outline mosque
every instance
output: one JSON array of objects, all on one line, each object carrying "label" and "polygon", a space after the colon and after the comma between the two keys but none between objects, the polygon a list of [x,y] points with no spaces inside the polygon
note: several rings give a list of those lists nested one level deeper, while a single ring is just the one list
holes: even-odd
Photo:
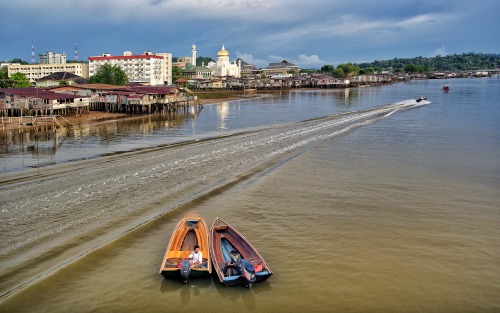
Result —
[{"label": "mosque", "polygon": [[206,64],[196,65],[196,46],[193,44],[191,51],[192,53],[191,58],[187,57],[185,59],[190,59],[183,73],[186,78],[191,79],[197,78],[204,79],[209,78],[213,76],[218,77],[228,77],[241,78],[241,69],[242,65],[240,59],[236,60],[232,63],[230,62],[229,53],[223,45],[221,50],[217,54],[217,58],[216,62],[210,62],[205,66]]},{"label": "mosque", "polygon": [[217,62],[211,62],[206,66],[213,71],[213,75],[220,77],[227,76],[231,76],[237,78],[241,78],[241,61],[235,61],[231,64],[229,57],[229,52],[225,49],[224,44],[221,50],[217,54]]}]

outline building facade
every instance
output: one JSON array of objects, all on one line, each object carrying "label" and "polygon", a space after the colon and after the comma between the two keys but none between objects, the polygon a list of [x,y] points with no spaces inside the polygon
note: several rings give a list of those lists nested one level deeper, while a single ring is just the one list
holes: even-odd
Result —
[{"label": "building facade", "polygon": [[89,65],[89,75],[90,77],[96,74],[100,66],[105,64],[116,65],[123,69],[127,76],[129,82],[145,83],[151,85],[172,85],[172,53],[158,53],[154,54],[150,51],[147,51],[139,55],[134,55],[129,51],[125,51],[122,56],[111,56],[109,53],[105,53],[101,56],[88,57]]},{"label": "building facade", "polygon": [[213,72],[210,68],[203,66],[196,66],[188,65],[185,70],[182,71],[184,77],[188,79],[205,79],[209,78],[213,76]]},{"label": "building facade", "polygon": [[225,49],[224,44],[220,50],[217,55],[217,62],[210,62],[207,67],[209,67],[214,72],[214,76],[220,76],[218,77],[229,76],[239,78],[241,77],[241,63],[236,63],[238,62],[231,63],[229,57],[229,52]]},{"label": "building facade", "polygon": [[64,53],[54,53],[50,51],[45,54],[39,54],[39,64],[65,64],[66,62],[66,54]]},{"label": "building facade", "polygon": [[289,62],[289,61],[285,59],[280,62],[273,63],[269,63],[268,67],[262,69],[263,74],[267,77],[284,77],[289,76],[289,73],[297,72],[301,69],[300,68],[294,64]]},{"label": "building facade", "polygon": [[15,64],[7,65],[8,76],[10,77],[13,74],[20,72],[26,75],[26,76],[32,83],[37,81],[39,79],[57,72],[68,72],[80,76],[84,78],[89,78],[89,65],[85,63],[67,63],[65,64],[35,64],[23,65]]}]

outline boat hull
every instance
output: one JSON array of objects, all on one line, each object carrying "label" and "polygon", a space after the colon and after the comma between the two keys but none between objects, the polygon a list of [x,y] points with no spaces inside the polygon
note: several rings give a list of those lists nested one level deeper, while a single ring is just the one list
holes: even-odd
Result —
[{"label": "boat hull", "polygon": [[[175,269],[177,270],[162,270],[160,273],[163,277],[167,279],[182,280],[181,274],[180,273],[180,269]],[[206,270],[194,270],[192,268],[189,277],[190,279],[194,279],[203,278],[208,276],[211,274]]]},{"label": "boat hull", "polygon": [[195,245],[198,245],[202,254],[202,264],[196,267],[192,267],[188,279],[204,277],[210,274],[212,269],[212,265],[209,252],[208,229],[203,219],[195,212],[189,212],[177,225],[173,232],[160,268],[159,272],[164,278],[171,279],[177,279],[185,281],[181,276],[181,265],[182,261],[187,259],[193,250]]},{"label": "boat hull", "polygon": [[209,232],[210,248],[211,257],[215,271],[221,283],[227,286],[231,286],[243,284],[249,284],[243,276],[238,274],[229,276],[224,272],[227,263],[231,261],[230,251],[236,249],[242,258],[246,260],[254,266],[255,272],[255,282],[263,281],[269,278],[273,273],[269,266],[264,259],[250,242],[231,226],[217,218],[213,224]]}]

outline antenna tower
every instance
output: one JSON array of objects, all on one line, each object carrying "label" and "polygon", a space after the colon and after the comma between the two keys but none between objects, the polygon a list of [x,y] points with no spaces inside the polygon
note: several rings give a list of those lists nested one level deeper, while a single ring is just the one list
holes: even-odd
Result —
[{"label": "antenna tower", "polygon": [[34,43],[32,39],[32,46],[31,59],[31,63],[34,64],[35,62],[35,56],[34,47]]}]

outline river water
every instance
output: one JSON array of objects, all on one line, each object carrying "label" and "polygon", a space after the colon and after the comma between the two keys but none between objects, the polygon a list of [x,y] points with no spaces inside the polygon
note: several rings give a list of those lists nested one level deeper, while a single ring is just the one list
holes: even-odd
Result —
[{"label": "river water", "polygon": [[[211,312],[307,312],[363,312],[370,311],[409,312],[500,311],[500,210],[500,79],[479,79],[431,80],[345,90],[310,90],[276,94],[260,98],[205,106],[201,111],[178,112],[175,121],[156,116],[105,124],[95,129],[80,127],[36,142],[27,134],[3,134],[0,182],[0,312],[160,312],[184,312],[196,310]],[[214,279],[193,280],[188,284],[164,280],[158,272],[170,235],[179,219],[193,209],[202,215],[210,225],[217,215],[243,233],[259,250],[275,273],[268,281],[254,285],[253,290],[238,287],[226,288]],[[422,95],[429,97],[430,104],[407,101]],[[441,91],[442,84],[451,84],[450,93]]]}]

